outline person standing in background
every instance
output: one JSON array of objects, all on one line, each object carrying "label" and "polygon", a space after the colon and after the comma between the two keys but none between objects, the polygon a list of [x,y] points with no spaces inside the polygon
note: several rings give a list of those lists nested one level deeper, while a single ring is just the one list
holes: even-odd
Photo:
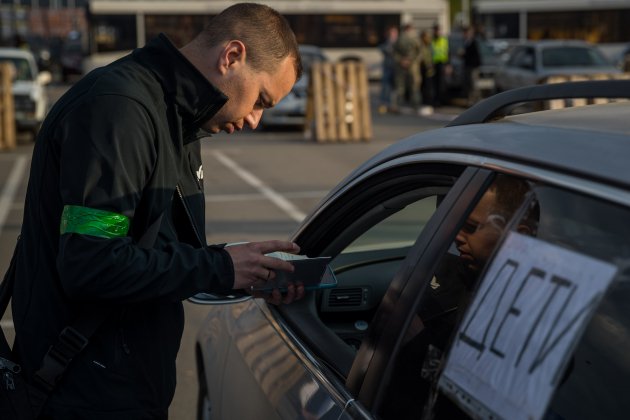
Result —
[{"label": "person standing in background", "polygon": [[378,110],[381,114],[386,113],[390,108],[392,104],[392,94],[394,86],[395,61],[394,58],[394,45],[397,41],[399,32],[397,26],[391,26],[386,31],[386,38],[384,42],[378,46],[383,55],[382,68],[382,73],[380,97],[380,102]]},{"label": "person standing in background", "polygon": [[435,71],[433,63],[433,54],[431,36],[427,30],[423,30],[420,37],[421,43],[420,63],[421,83],[421,94],[423,106],[421,108],[421,113],[427,115],[433,113],[433,87]]},{"label": "person standing in background", "polygon": [[441,30],[440,26],[436,24],[433,28],[432,50],[433,56],[434,75],[433,82],[433,106],[440,106],[444,99],[443,97],[444,93],[443,78],[446,65],[448,62],[448,57],[449,49],[448,40],[445,36],[441,34]]},{"label": "person standing in background", "polygon": [[403,29],[394,46],[395,74],[395,99],[392,111],[398,112],[401,104],[405,102],[407,98],[410,105],[413,109],[417,111],[420,105],[420,67],[419,63],[420,55],[420,42],[413,28],[410,24],[406,24]]},{"label": "person standing in background", "polygon": [[468,106],[473,105],[478,99],[478,92],[475,86],[475,82],[478,78],[478,74],[481,63],[481,57],[479,47],[474,28],[471,26],[464,29],[464,44],[463,51],[461,52],[464,69],[464,78],[463,82],[464,94]]}]

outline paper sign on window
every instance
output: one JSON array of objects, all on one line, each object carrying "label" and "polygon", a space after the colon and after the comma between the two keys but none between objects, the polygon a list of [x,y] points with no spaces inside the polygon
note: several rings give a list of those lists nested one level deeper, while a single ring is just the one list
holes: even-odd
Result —
[{"label": "paper sign on window", "polygon": [[458,399],[470,411],[474,411],[478,417],[514,419],[539,419],[543,417],[554,390],[561,380],[567,363],[575,346],[617,270],[617,266],[511,231],[489,268],[455,336],[439,385],[443,391]]}]

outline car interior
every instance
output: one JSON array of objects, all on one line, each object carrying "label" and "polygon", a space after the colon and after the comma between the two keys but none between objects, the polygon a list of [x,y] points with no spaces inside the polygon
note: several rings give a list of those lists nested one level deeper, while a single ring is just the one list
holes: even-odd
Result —
[{"label": "car interior", "polygon": [[388,288],[410,249],[456,178],[459,169],[452,169],[456,173],[447,175],[407,174],[401,178],[393,176],[370,188],[359,186],[347,192],[348,200],[337,200],[345,203],[351,211],[345,213],[343,209],[330,209],[319,217],[325,218],[329,213],[336,214],[338,218],[326,220],[331,229],[319,229],[320,236],[316,243],[300,244],[304,251],[318,250],[313,256],[334,256],[330,264],[338,281],[338,286],[308,294],[302,301],[276,308],[286,321],[320,358],[325,363],[342,378],[347,377],[359,347]]}]

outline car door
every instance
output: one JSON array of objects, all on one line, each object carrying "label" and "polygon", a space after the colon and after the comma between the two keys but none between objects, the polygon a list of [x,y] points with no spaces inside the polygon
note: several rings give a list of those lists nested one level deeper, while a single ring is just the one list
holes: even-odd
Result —
[{"label": "car door", "polygon": [[[591,191],[592,183],[578,192],[567,189],[567,178],[563,179],[563,188],[519,177],[489,174],[493,181],[484,183],[485,191],[460,222],[444,227],[454,244],[439,247],[442,255],[437,258],[430,252],[418,260],[418,265],[402,293],[415,303],[392,314],[398,321],[387,326],[397,338],[394,344],[376,346],[373,358],[383,360],[368,367],[358,400],[373,400],[370,410],[383,419],[418,418],[448,419],[457,418],[625,418],[630,407],[626,394],[630,371],[626,355],[630,345],[630,312],[627,308],[630,248],[626,245],[630,229],[626,221],[630,213],[627,195],[603,185]],[[460,263],[471,267],[470,259],[461,260],[463,235],[485,228],[497,229],[489,258],[473,277],[453,276],[441,269]],[[524,186],[509,215],[492,210],[486,220],[474,220],[486,196],[499,178],[508,179],[511,185]],[[465,280],[460,288],[450,279]],[[598,191],[597,198],[584,192]]]},{"label": "car door", "polygon": [[[301,301],[278,307],[268,306],[262,301],[251,301],[213,306],[199,337],[200,382],[208,384],[205,389],[213,416],[220,418],[293,418],[308,414],[320,418],[346,416],[371,418],[372,414],[356,398],[355,388],[347,386],[347,377],[373,316],[394,278],[415,256],[410,250],[420,247],[416,243],[418,236],[432,224],[449,200],[454,185],[460,185],[464,166],[452,164],[421,163],[407,156],[377,165],[373,169],[346,181],[329,196],[303,224],[293,238],[300,246],[303,253],[310,256],[330,256],[339,285],[336,289],[311,292]],[[243,404],[242,394],[248,395],[248,404]]]},{"label": "car door", "polygon": [[447,214],[463,214],[467,207],[452,210],[456,203],[471,203],[485,176],[474,176],[483,170],[468,168],[463,165],[411,162],[405,157],[406,164],[375,174],[369,174],[345,190],[328,205],[318,211],[297,236],[300,247],[310,255],[331,255],[333,267],[339,283],[337,288],[308,296],[303,302],[277,308],[278,318],[303,342],[309,353],[327,367],[337,380],[345,382],[344,391],[353,396],[347,408],[354,415],[368,411],[370,419],[374,414],[369,409],[372,399],[360,396],[367,370],[372,364],[374,346],[384,342],[391,346],[390,329],[381,327],[380,322],[389,319],[391,311],[410,304],[399,295],[418,259],[430,246],[439,226],[453,222]]}]

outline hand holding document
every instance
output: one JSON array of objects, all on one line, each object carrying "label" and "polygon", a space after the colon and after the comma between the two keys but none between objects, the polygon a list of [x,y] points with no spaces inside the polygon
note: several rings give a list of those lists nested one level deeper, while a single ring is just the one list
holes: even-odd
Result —
[{"label": "hand holding document", "polygon": [[282,252],[273,252],[265,255],[287,261],[294,265],[295,270],[291,273],[283,271],[275,271],[275,277],[266,282],[265,284],[254,288],[254,290],[265,291],[270,291],[276,288],[282,290],[286,290],[287,283],[292,282],[296,284],[302,283],[306,290],[312,290],[324,288],[331,288],[337,286],[337,281],[329,265],[331,257],[318,257],[312,258],[302,255],[298,255]]}]

